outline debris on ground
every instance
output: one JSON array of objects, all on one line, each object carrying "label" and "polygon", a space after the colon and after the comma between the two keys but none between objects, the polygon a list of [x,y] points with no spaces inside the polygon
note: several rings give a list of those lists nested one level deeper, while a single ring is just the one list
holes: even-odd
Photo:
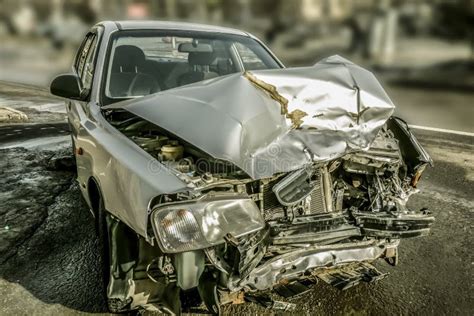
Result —
[{"label": "debris on ground", "polygon": [[8,107],[0,107],[0,123],[15,123],[24,122],[28,121],[28,116],[24,113],[18,110]]}]

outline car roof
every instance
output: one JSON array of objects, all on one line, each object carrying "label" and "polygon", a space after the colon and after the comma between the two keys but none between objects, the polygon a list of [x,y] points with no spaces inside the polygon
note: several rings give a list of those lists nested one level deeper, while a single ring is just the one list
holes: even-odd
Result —
[{"label": "car roof", "polygon": [[114,23],[118,29],[123,30],[181,30],[185,31],[208,32],[222,33],[229,34],[245,36],[249,36],[249,34],[243,31],[231,28],[202,24],[183,22],[160,21],[146,20],[128,20],[124,21],[105,21],[98,24]]}]

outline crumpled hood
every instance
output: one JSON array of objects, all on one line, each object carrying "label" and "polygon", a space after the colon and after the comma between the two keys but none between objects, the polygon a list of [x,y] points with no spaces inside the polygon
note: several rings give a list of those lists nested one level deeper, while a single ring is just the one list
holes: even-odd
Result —
[{"label": "crumpled hood", "polygon": [[161,127],[217,158],[232,162],[255,179],[268,177],[276,173],[292,171],[315,161],[328,161],[342,156],[349,152],[368,149],[378,131],[393,113],[394,105],[372,73],[338,56],[332,56],[311,67],[256,71],[234,74],[165,91],[141,98],[121,102],[104,107],[106,109],[124,109]]}]

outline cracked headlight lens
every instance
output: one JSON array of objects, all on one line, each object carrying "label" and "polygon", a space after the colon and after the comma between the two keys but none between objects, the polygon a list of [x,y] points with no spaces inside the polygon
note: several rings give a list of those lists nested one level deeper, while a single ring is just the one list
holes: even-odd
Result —
[{"label": "cracked headlight lens", "polygon": [[200,237],[200,232],[198,224],[193,216],[190,211],[183,209],[178,209],[170,212],[160,221],[160,225],[166,235],[171,243],[186,243],[195,240]]},{"label": "cracked headlight lens", "polygon": [[236,237],[240,237],[262,229],[265,225],[264,221],[259,209],[251,199],[245,198],[223,198],[214,200],[199,200],[192,202],[183,203],[179,202],[155,207],[151,215],[153,227],[161,247],[164,252],[171,253],[182,252],[210,247],[224,242],[224,236],[230,234]]}]

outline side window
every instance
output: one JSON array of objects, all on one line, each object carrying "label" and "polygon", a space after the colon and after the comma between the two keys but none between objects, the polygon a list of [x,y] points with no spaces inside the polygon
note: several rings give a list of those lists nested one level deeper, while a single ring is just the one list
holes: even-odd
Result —
[{"label": "side window", "polygon": [[236,43],[236,47],[238,54],[239,54],[244,66],[245,70],[252,70],[267,69],[270,68],[266,66],[263,60],[258,57],[256,53],[255,53],[248,47],[241,43]]},{"label": "side window", "polygon": [[83,70],[86,57],[92,42],[94,35],[90,34],[86,38],[76,58],[75,64],[75,68],[78,75],[79,76],[81,76]]},{"label": "side window", "polygon": [[97,36],[94,35],[88,50],[87,53],[80,78],[81,78],[82,87],[89,90],[91,88],[94,71],[95,51],[96,53],[97,45]]}]

